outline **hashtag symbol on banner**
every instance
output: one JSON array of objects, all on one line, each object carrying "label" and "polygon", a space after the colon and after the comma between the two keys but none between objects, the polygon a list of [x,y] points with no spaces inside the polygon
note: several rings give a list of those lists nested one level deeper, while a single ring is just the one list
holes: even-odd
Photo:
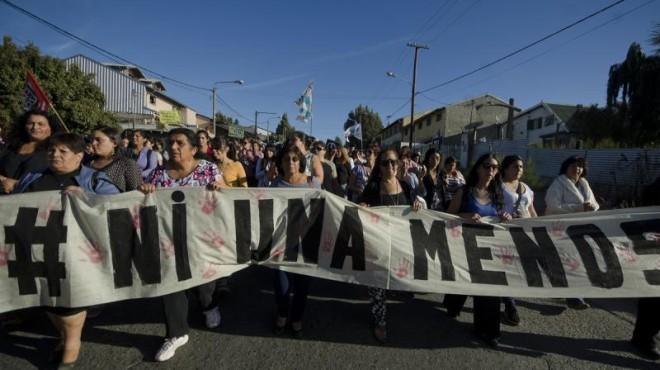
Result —
[{"label": "hashtag symbol on banner", "polygon": [[[67,237],[67,227],[63,224],[64,218],[64,211],[50,211],[46,226],[36,227],[39,208],[30,208],[20,207],[14,225],[10,226],[5,225],[5,243],[14,245],[16,260],[7,260],[8,276],[17,279],[20,295],[37,294],[37,288],[35,278],[46,278],[48,287],[49,296],[55,297],[61,295],[60,280],[66,277],[65,263],[59,261],[59,249],[60,243],[66,243]],[[44,261],[32,261],[32,249],[35,244],[43,244],[43,251]]]}]

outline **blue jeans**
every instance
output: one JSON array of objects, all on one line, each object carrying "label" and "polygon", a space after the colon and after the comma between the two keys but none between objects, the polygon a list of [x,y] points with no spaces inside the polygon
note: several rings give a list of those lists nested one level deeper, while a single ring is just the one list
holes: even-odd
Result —
[{"label": "blue jeans", "polygon": [[[282,271],[278,270],[274,270],[274,290],[277,309],[277,313],[279,317],[288,317],[291,322],[298,322],[302,320],[307,299],[311,278],[307,276]],[[293,296],[292,302],[290,299],[291,292]]]}]

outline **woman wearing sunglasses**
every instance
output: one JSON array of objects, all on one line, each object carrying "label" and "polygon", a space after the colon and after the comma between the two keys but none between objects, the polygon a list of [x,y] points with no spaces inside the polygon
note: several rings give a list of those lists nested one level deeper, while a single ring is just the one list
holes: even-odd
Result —
[{"label": "woman wearing sunglasses", "polygon": [[[422,208],[422,203],[415,197],[410,186],[404,181],[399,180],[396,175],[401,165],[397,153],[393,150],[387,150],[382,152],[360,199],[359,203],[363,206],[412,206],[413,210],[417,211]],[[371,311],[373,318],[373,332],[374,336],[379,342],[383,343],[387,340],[386,303],[387,293],[386,289],[370,287],[368,290],[371,301]]]},{"label": "woman wearing sunglasses", "polygon": [[[457,214],[467,220],[478,223],[483,222],[482,218],[489,217],[497,218],[501,221],[507,221],[511,219],[511,215],[503,210],[503,199],[500,186],[499,173],[499,163],[493,154],[485,154],[478,158],[468,175],[465,186],[456,193],[449,206],[448,213]],[[499,343],[500,331],[500,305],[501,299],[497,297],[481,296],[474,296],[474,327],[477,337],[491,347],[497,347]],[[447,294],[444,299],[444,304],[450,317],[458,316],[468,296]]]}]

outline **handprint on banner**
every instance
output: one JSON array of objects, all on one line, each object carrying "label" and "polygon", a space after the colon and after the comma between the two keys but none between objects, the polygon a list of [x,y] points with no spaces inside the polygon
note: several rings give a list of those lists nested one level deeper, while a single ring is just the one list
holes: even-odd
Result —
[{"label": "handprint on banner", "polygon": [[52,200],[49,200],[45,207],[40,209],[38,213],[38,218],[39,218],[46,221],[49,217],[51,210],[53,210],[57,204],[56,200],[50,199]]},{"label": "handprint on banner", "polygon": [[168,238],[164,238],[159,241],[161,251],[163,252],[166,258],[169,258],[175,255],[175,249],[174,245],[171,240],[168,239]]},{"label": "handprint on banner", "polygon": [[205,231],[204,234],[205,239],[204,239],[213,249],[220,250],[225,246],[225,242],[224,241],[218,233],[214,231]]},{"label": "handprint on banner", "polygon": [[402,257],[399,262],[398,266],[395,270],[395,275],[399,278],[403,278],[409,276],[410,271],[412,267],[412,263],[407,259],[404,257]]},{"label": "handprint on banner", "polygon": [[257,201],[264,199],[266,195],[264,191],[262,190],[252,190],[249,192]]},{"label": "handprint on banner", "polygon": [[569,254],[565,252],[561,253],[560,254],[560,259],[563,265],[567,267],[570,271],[575,271],[579,268],[581,264],[580,261],[575,258]]},{"label": "handprint on banner", "polygon": [[213,213],[217,207],[218,200],[217,199],[215,192],[209,191],[205,191],[204,199],[199,202],[200,206],[201,209],[203,213],[209,215]]},{"label": "handprint on banner", "polygon": [[211,264],[206,262],[205,267],[202,272],[202,278],[207,279],[209,279],[215,276],[218,272],[218,270]]},{"label": "handprint on banner", "polygon": [[7,265],[9,252],[9,248],[4,245],[0,245],[0,267],[3,267]]},{"label": "handprint on banner", "polygon": [[283,245],[279,245],[281,246],[278,246],[271,251],[271,258],[278,258],[283,255],[285,250],[285,246]]},{"label": "handprint on banner", "polygon": [[633,264],[636,263],[638,258],[636,253],[635,253],[631,244],[627,242],[623,242],[615,244],[615,249],[618,256],[625,262],[629,264]]},{"label": "handprint on banner", "polygon": [[453,220],[449,220],[451,221],[448,221],[448,226],[450,230],[450,233],[453,238],[458,238],[462,235],[461,228],[461,222]]},{"label": "handprint on banner", "polygon": [[332,242],[330,234],[324,234],[322,238],[323,241],[321,245],[321,249],[324,253],[329,254],[332,252],[333,248],[333,242]]},{"label": "handprint on banner", "polygon": [[139,205],[135,205],[131,210],[130,212],[132,217],[132,222],[135,229],[136,230],[140,230],[141,226],[140,210],[140,206]]},{"label": "handprint on banner", "polygon": [[79,249],[87,256],[88,260],[82,259],[79,261],[84,262],[90,262],[93,264],[97,264],[102,262],[104,257],[103,256],[102,251],[98,244],[89,240],[85,240],[85,246],[79,246]]},{"label": "handprint on banner", "polygon": [[512,265],[514,261],[515,258],[513,252],[508,248],[500,246],[497,246],[499,254],[496,254],[496,257],[498,257],[504,265]]},{"label": "handprint on banner", "polygon": [[556,237],[561,237],[565,236],[565,228],[563,223],[559,221],[558,221],[551,223],[551,234]]},{"label": "handprint on banner", "polygon": [[376,224],[378,224],[380,221],[380,215],[376,213],[372,212],[370,213],[369,214],[371,223]]}]

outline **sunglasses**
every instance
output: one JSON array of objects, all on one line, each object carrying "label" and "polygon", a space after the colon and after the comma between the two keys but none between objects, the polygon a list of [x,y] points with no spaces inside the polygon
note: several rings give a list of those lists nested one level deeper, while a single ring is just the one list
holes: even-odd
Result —
[{"label": "sunglasses", "polygon": [[394,166],[398,166],[398,160],[390,159],[385,159],[380,161],[380,165],[384,167],[391,166],[396,167]]},{"label": "sunglasses", "polygon": [[490,169],[494,170],[498,170],[499,168],[499,166],[497,165],[484,163],[482,166],[484,169],[488,170]]}]

